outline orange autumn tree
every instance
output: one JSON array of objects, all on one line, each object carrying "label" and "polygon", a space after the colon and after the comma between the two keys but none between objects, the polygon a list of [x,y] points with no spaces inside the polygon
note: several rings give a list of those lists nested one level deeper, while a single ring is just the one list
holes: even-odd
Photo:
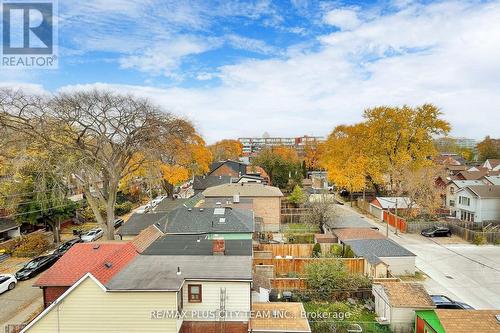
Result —
[{"label": "orange autumn tree", "polygon": [[323,144],[319,142],[313,142],[307,141],[304,146],[304,161],[305,167],[309,170],[317,170],[321,168],[320,161],[321,156],[322,152]]},{"label": "orange autumn tree", "polygon": [[212,155],[205,142],[197,133],[193,133],[190,140],[186,142],[177,142],[172,145],[176,147],[177,154],[176,154],[175,158],[162,162],[160,166],[162,182],[164,188],[169,196],[173,195],[173,190],[175,186],[179,185],[195,175],[200,175],[209,171],[209,167],[212,160]]},{"label": "orange autumn tree", "polygon": [[243,146],[238,140],[226,139],[217,142],[209,146],[210,151],[212,155],[214,161],[231,160],[237,160],[243,153]]},{"label": "orange autumn tree", "polygon": [[283,159],[294,163],[299,161],[298,153],[297,153],[296,149],[292,147],[282,146],[277,146],[272,148],[272,152],[278,156],[282,157]]}]

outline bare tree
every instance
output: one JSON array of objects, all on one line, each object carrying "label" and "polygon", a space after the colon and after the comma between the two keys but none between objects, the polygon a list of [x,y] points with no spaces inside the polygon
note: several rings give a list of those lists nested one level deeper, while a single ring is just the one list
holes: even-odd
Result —
[{"label": "bare tree", "polygon": [[[31,140],[43,143],[48,150],[62,152],[58,165],[61,171],[70,173],[81,187],[98,223],[102,226],[108,239],[114,239],[114,211],[119,183],[121,178],[139,168],[152,155],[166,159],[176,151],[169,146],[169,142],[183,142],[193,128],[188,122],[163,111],[146,100],[102,91],[78,92],[49,96],[28,95],[20,91],[0,90],[0,126],[25,133]],[[104,207],[105,214],[101,213],[100,207]]]},{"label": "bare tree", "polygon": [[332,195],[325,193],[320,194],[314,194],[309,197],[309,202],[305,205],[310,208],[308,212],[301,218],[301,222],[309,225],[318,226],[321,232],[322,233],[326,233],[328,229],[333,227],[338,220],[338,218],[335,207],[335,201]]}]

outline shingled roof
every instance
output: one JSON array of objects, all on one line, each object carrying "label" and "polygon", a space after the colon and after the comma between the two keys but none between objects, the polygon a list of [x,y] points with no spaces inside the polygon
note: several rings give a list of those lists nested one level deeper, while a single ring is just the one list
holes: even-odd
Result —
[{"label": "shingled roof", "polygon": [[390,306],[397,307],[420,308],[435,308],[434,303],[422,284],[416,283],[391,282],[389,283],[382,283],[380,284],[383,288],[389,300]]},{"label": "shingled roof", "polygon": [[283,194],[279,188],[265,185],[260,183],[232,183],[230,184],[225,184],[213,187],[208,188],[202,193],[206,197],[226,197],[235,195],[239,195],[241,197],[283,197]]},{"label": "shingled roof", "polygon": [[124,236],[134,236],[138,235],[141,231],[154,224],[159,223],[164,223],[167,218],[168,212],[151,212],[149,213],[136,213],[132,214],[130,218],[118,229],[118,234]]},{"label": "shingled roof", "polygon": [[499,317],[495,317],[500,315],[500,310],[476,310],[436,309],[435,311],[446,333],[481,333],[500,332],[500,324]]},{"label": "shingled roof", "polygon": [[78,243],[73,246],[48,270],[40,276],[34,285],[43,287],[52,286],[71,286],[87,273],[91,273],[103,284],[107,282],[117,273],[123,268],[138,254],[134,245],[129,242],[116,242],[112,243]]}]

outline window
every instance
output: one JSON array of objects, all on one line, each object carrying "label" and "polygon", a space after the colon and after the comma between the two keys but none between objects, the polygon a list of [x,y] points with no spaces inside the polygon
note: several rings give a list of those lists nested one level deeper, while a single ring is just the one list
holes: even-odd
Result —
[{"label": "window", "polygon": [[460,196],[459,199],[459,203],[465,206],[469,206],[470,204],[470,198]]},{"label": "window", "polygon": [[202,302],[202,286],[199,284],[192,284],[188,285],[188,301],[192,303],[201,302]]},{"label": "window", "polygon": [[454,207],[455,205],[455,200],[450,200],[449,205],[449,206]]},{"label": "window", "polygon": [[451,187],[450,188],[450,194],[454,194],[455,191],[453,190],[455,190],[453,186]]}]

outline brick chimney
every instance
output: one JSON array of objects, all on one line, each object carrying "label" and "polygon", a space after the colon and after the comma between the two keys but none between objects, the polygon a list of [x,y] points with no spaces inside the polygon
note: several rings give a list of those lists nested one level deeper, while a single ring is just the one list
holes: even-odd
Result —
[{"label": "brick chimney", "polygon": [[213,240],[212,247],[213,251],[213,255],[225,255],[225,241],[222,239],[216,239],[218,240]]}]

